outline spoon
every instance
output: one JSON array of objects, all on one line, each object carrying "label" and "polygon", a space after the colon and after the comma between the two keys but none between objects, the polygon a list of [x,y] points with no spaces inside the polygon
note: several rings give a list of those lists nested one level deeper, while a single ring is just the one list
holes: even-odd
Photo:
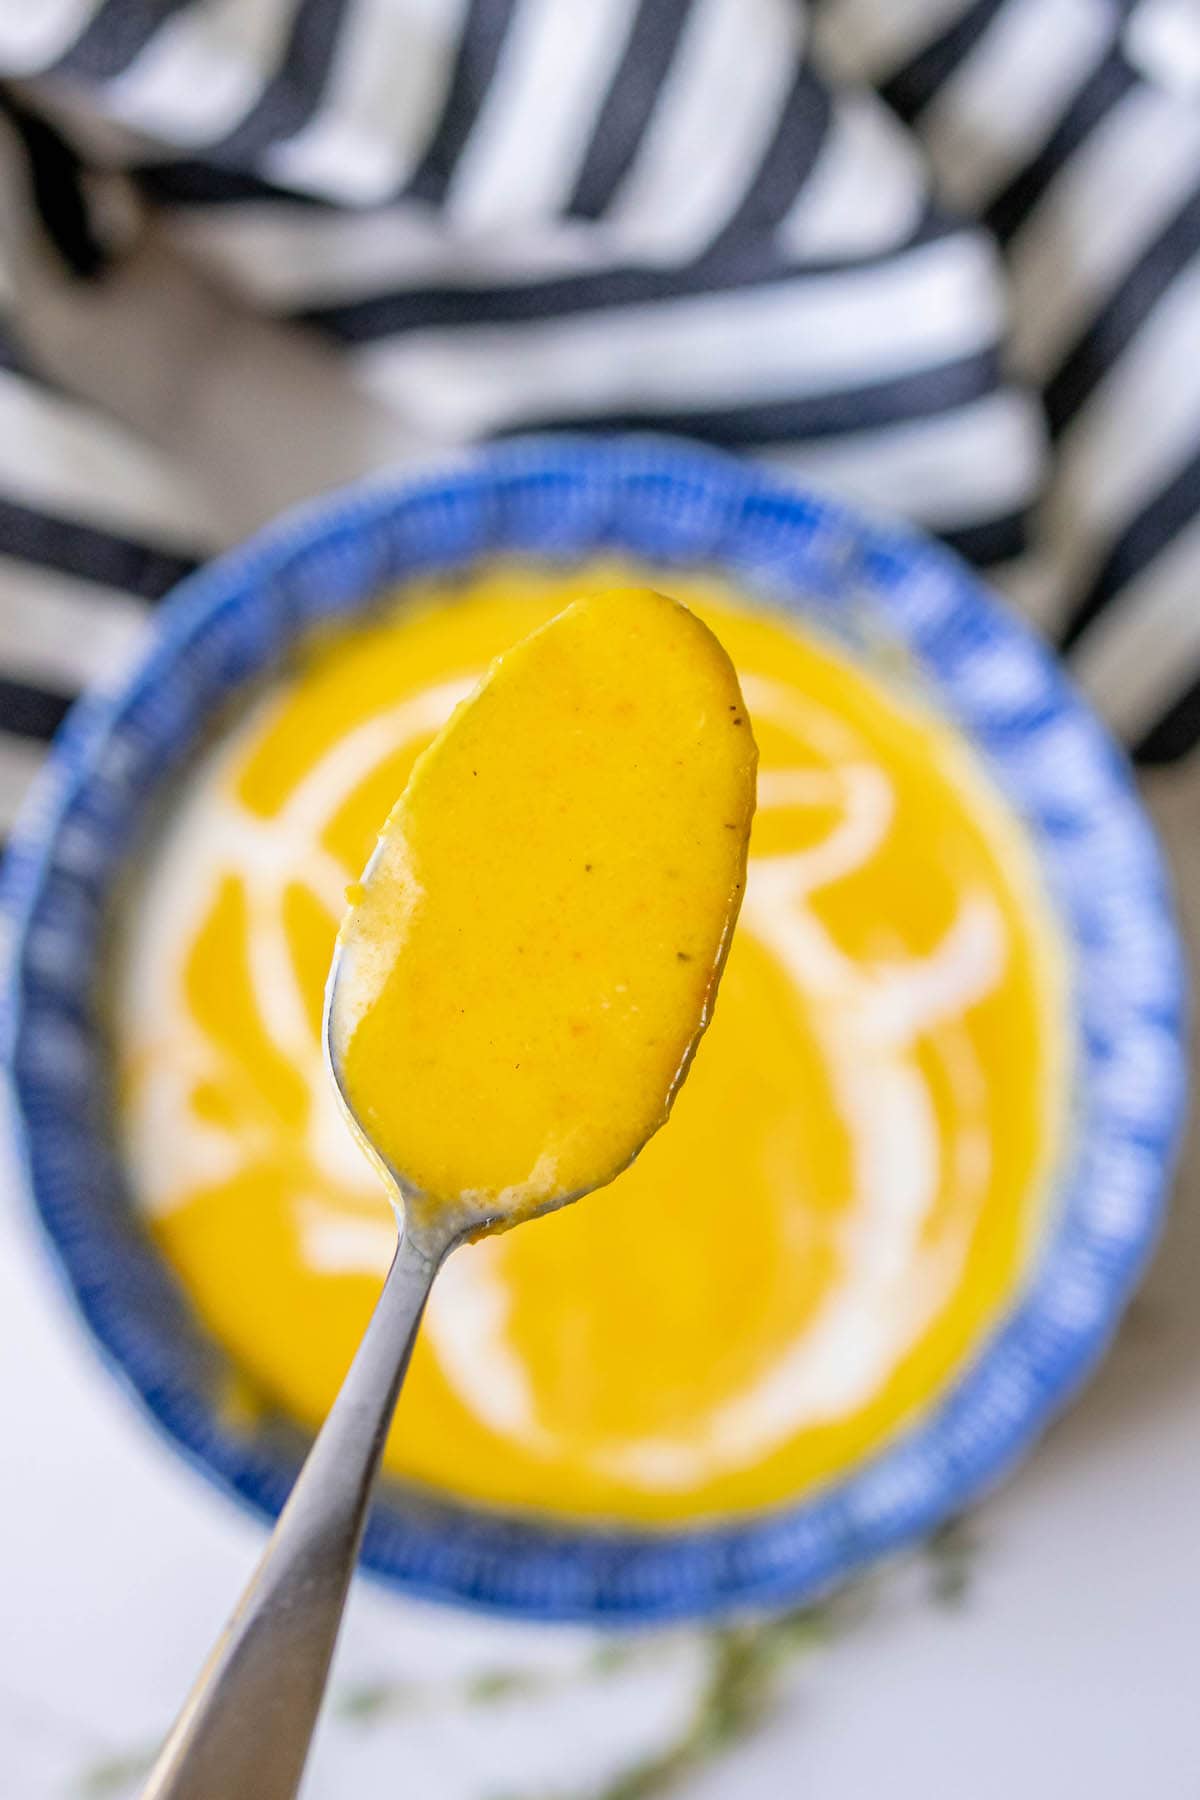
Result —
[{"label": "spoon", "polygon": [[417,1231],[404,1221],[395,1255],[376,1307],[344,1383],[310,1451],[253,1577],[217,1643],[165,1743],[144,1790],[144,1800],[290,1800],[299,1786],[322,1697],[382,1451],[433,1278],[449,1251],[464,1239],[468,1229]]},{"label": "spoon", "polygon": [[[446,1256],[473,1236],[539,1216],[609,1182],[663,1122],[705,1026],[742,894],[756,753],[731,663],[708,629],[678,604],[637,590],[577,603],[502,656],[418,762],[367,867],[339,936],[325,996],[326,1062],[352,1129],[388,1184],[400,1227],[397,1249],[366,1333],[254,1573],[164,1745],[142,1800],[293,1800],[303,1774],[384,1445],[432,1283]],[[520,988],[510,980],[517,951],[534,945]],[[451,1108],[464,1093],[468,1108],[457,1131]],[[436,1009],[427,1004],[431,979],[444,986]]]}]

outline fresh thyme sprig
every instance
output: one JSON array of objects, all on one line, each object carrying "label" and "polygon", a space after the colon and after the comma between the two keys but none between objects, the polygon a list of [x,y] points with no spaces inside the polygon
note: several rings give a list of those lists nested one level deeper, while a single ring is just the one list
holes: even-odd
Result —
[{"label": "fresh thyme sprig", "polygon": [[[872,1573],[857,1577],[823,1600],[787,1611],[695,1634],[679,1632],[651,1637],[613,1638],[577,1665],[544,1670],[498,1666],[479,1670],[463,1680],[440,1684],[390,1679],[340,1688],[333,1697],[333,1713],[350,1727],[368,1728],[433,1709],[468,1710],[517,1703],[624,1676],[686,1643],[700,1643],[704,1667],[694,1703],[675,1738],[602,1783],[556,1791],[509,1792],[489,1800],[655,1800],[678,1791],[684,1782],[755,1731],[781,1702],[788,1674],[800,1660],[870,1617],[885,1576]],[[956,1519],[943,1526],[917,1554],[928,1570],[930,1594],[937,1604],[958,1609],[966,1603],[979,1543],[970,1520]],[[84,1772],[76,1790],[79,1800],[125,1800],[149,1767],[150,1756],[137,1752],[95,1760]]]},{"label": "fresh thyme sprig", "polygon": [[637,1761],[598,1787],[593,1785],[552,1793],[508,1793],[493,1800],[648,1800],[677,1791],[681,1783],[752,1732],[768,1717],[779,1699],[783,1674],[797,1659],[826,1642],[852,1614],[861,1613],[872,1584],[864,1577],[824,1601],[755,1621],[704,1632],[705,1673],[692,1708],[677,1736],[659,1751]]}]

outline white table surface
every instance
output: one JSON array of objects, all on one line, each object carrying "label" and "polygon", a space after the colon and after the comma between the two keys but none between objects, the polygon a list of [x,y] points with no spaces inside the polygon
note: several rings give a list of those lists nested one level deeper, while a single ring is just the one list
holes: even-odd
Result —
[{"label": "white table surface", "polygon": [[[1200,1147],[1193,1134],[1172,1222],[1144,1294],[1101,1375],[1016,1479],[980,1512],[966,1598],[955,1610],[934,1603],[923,1564],[889,1573],[869,1614],[793,1665],[770,1723],[683,1788],[695,1800],[849,1800],[886,1794],[889,1800],[1200,1799]],[[0,1198],[0,1793],[7,1800],[130,1794],[137,1785],[98,1779],[104,1760],[134,1755],[159,1736],[242,1582],[261,1539],[260,1528],[185,1466],[156,1437],[98,1360],[53,1277],[9,1175]],[[676,1634],[623,1677],[569,1684],[561,1696],[464,1709],[451,1699],[384,1722],[334,1721],[322,1731],[305,1800],[511,1800],[571,1799],[671,1732],[685,1711],[697,1680],[697,1645]],[[587,1634],[518,1628],[408,1603],[360,1582],[339,1656],[337,1686],[385,1681],[457,1682],[467,1671],[524,1663],[560,1668],[589,1655]],[[1193,944],[1200,943],[1200,775],[1155,777],[1151,801],[1181,861]]]}]

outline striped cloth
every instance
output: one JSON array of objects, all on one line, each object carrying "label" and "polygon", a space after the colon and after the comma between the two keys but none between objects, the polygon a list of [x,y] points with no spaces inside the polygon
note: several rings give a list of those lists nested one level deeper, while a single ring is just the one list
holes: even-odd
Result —
[{"label": "striped cloth", "polygon": [[1065,649],[1081,681],[1143,760],[1182,756],[1200,732],[1200,12],[1188,0],[479,0],[0,0],[0,830],[70,697],[132,656],[153,604],[185,570],[295,498],[431,449],[528,429],[665,430],[746,452],[929,527],[981,566]]}]

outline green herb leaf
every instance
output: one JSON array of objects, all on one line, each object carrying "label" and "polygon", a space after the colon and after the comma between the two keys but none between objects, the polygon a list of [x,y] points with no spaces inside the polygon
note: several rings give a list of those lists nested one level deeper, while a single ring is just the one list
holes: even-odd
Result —
[{"label": "green herb leaf", "polygon": [[102,1758],[89,1765],[82,1774],[80,1781],[81,1800],[112,1800],[131,1792],[145,1777],[153,1763],[153,1753],[139,1752]]},{"label": "green herb leaf", "polygon": [[935,1603],[948,1609],[959,1609],[967,1603],[979,1545],[972,1523],[967,1517],[961,1516],[949,1521],[932,1536],[925,1547],[930,1566],[930,1590]]}]

